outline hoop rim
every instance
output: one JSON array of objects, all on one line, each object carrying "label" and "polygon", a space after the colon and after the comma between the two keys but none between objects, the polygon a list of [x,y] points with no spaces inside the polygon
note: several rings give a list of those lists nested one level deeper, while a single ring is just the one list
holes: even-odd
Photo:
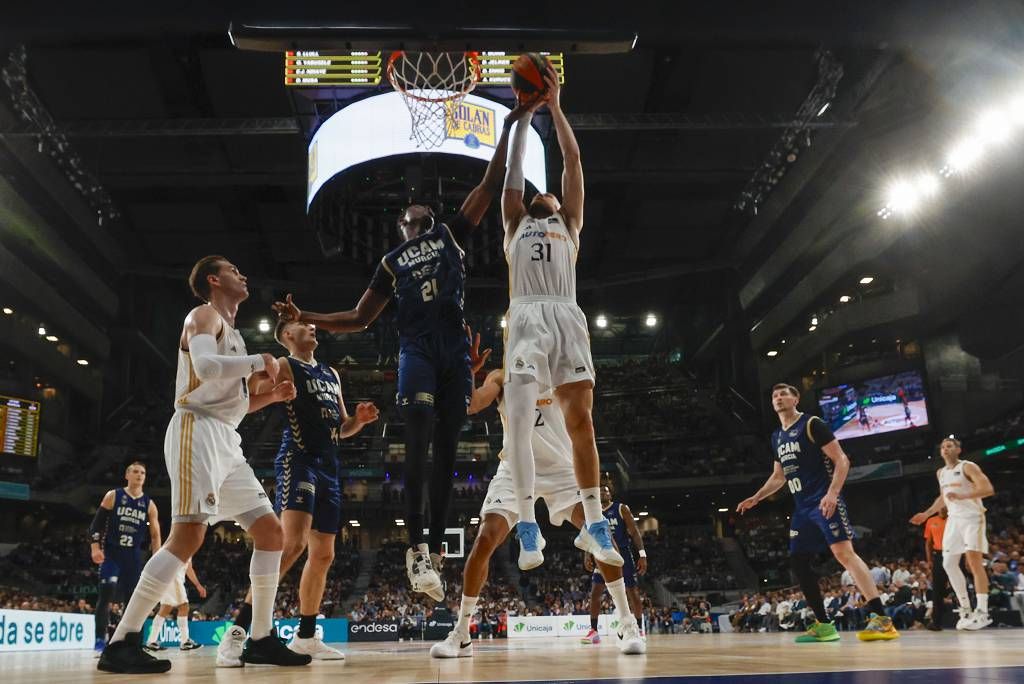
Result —
[{"label": "hoop rim", "polygon": [[[436,103],[450,102],[464,97],[475,89],[482,76],[482,69],[478,51],[463,51],[471,66],[471,77],[468,87],[461,91],[455,92],[447,96],[433,98],[416,95],[404,87],[394,75],[394,63],[401,57],[405,57],[407,50],[395,50],[389,57],[386,70],[388,79],[396,91],[407,97],[421,102]],[[413,52],[427,52],[425,51],[409,51]]]}]

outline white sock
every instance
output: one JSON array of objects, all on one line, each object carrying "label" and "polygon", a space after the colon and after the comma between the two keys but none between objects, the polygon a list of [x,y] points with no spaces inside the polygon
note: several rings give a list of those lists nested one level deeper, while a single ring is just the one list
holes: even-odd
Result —
[{"label": "white sock", "polygon": [[592,488],[581,489],[580,492],[585,518],[585,522],[588,527],[593,524],[604,520],[603,512],[600,495],[600,487],[590,487]]},{"label": "white sock", "polygon": [[250,637],[255,640],[267,637],[272,630],[274,604],[278,587],[280,563],[283,551],[267,551],[254,549],[250,564],[250,580],[252,592],[252,620],[250,632]]},{"label": "white sock", "polygon": [[190,640],[189,627],[189,618],[187,617],[177,616],[177,624],[180,632],[179,641],[180,644],[184,644]]},{"label": "white sock", "polygon": [[113,643],[123,640],[128,633],[141,632],[146,619],[175,577],[179,569],[186,565],[165,548],[161,548],[152,556],[143,569],[136,587],[124,611],[121,619],[109,643]]},{"label": "white sock", "polygon": [[470,620],[475,611],[479,597],[471,597],[462,595],[458,622],[454,630],[464,635],[469,635],[470,631]]},{"label": "white sock", "polygon": [[960,561],[962,554],[947,554],[943,556],[943,566],[946,572],[948,578],[962,610],[961,617],[965,616],[971,609],[966,579],[960,567]]},{"label": "white sock", "polygon": [[977,609],[979,612],[988,613],[988,602],[989,594],[976,593],[977,601]]},{"label": "white sock", "polygon": [[504,386],[505,404],[507,416],[508,433],[506,460],[510,465],[513,482],[516,493],[519,518],[523,522],[536,522],[534,492],[536,475],[532,441],[532,436],[536,418],[536,406],[539,390],[537,383],[530,378],[520,375],[513,375],[511,381]]},{"label": "white sock", "polygon": [[160,639],[159,636],[166,619],[158,614],[153,619],[148,639],[146,643],[159,643]]},{"label": "white sock", "polygon": [[631,615],[625,588],[624,579],[620,578],[614,581],[606,583],[606,588],[611,596],[616,610],[617,617],[622,621]]}]

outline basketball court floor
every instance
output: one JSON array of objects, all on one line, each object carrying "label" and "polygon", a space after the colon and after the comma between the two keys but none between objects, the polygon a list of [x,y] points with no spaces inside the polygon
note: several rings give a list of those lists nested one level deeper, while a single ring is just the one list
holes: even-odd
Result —
[{"label": "basketball court floor", "polygon": [[346,662],[322,662],[295,669],[248,667],[244,671],[214,668],[215,649],[210,646],[191,653],[170,652],[174,665],[170,674],[142,676],[109,675],[95,671],[96,661],[89,652],[7,654],[0,657],[0,668],[6,681],[19,684],[156,681],[201,683],[214,682],[272,682],[276,684],[346,681],[371,684],[443,682],[702,682],[870,684],[888,682],[942,684],[957,682],[1024,682],[1024,629],[992,630],[979,633],[911,632],[894,642],[861,643],[853,633],[844,633],[840,643],[794,645],[792,633],[650,636],[648,653],[643,656],[621,656],[611,638],[596,646],[585,646],[568,639],[476,642],[474,658],[432,661],[427,654],[431,643],[345,644]]}]

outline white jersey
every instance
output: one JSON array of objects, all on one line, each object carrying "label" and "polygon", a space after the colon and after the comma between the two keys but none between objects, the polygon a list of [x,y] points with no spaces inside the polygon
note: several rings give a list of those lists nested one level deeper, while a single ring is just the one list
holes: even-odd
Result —
[{"label": "white jersey", "polygon": [[950,518],[977,518],[982,516],[986,510],[980,499],[964,499],[950,500],[947,495],[951,492],[966,493],[974,487],[963,472],[966,461],[959,461],[952,467],[943,467],[939,472],[940,489]]},{"label": "white jersey", "polygon": [[557,212],[550,217],[536,218],[527,215],[521,220],[506,249],[506,258],[509,264],[510,296],[512,304],[521,297],[576,303],[576,274],[575,265],[579,250],[561,215]]},{"label": "white jersey", "polygon": [[[555,401],[553,393],[549,390],[538,397],[532,437],[533,454],[536,465],[536,475],[539,480],[554,474],[563,473],[567,468],[571,473],[573,468],[572,444],[565,425],[563,413]],[[498,410],[503,426],[503,448],[499,458],[503,458],[508,445],[509,433],[504,398],[498,402]]]},{"label": "white jersey", "polygon": [[[246,378],[200,380],[192,365],[190,353],[179,348],[175,388],[175,408],[214,418],[227,424],[236,429],[248,411],[249,396]],[[246,346],[240,333],[222,320],[222,332],[217,338],[217,354],[228,356],[248,356]]]}]

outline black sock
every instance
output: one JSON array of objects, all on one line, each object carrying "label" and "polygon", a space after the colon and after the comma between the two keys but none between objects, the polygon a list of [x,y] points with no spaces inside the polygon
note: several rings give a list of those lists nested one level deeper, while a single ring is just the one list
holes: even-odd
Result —
[{"label": "black sock", "polygon": [[465,402],[460,397],[460,401],[454,405],[450,402],[438,410],[432,450],[433,461],[431,467],[428,484],[430,504],[430,522],[428,540],[428,545],[431,552],[440,554],[442,550],[450,503],[453,493],[453,472],[456,458],[459,435],[466,418]]},{"label": "black sock", "polygon": [[316,615],[300,615],[300,620],[298,634],[298,638],[311,638],[315,635]]},{"label": "black sock", "polygon": [[414,404],[401,407],[400,412],[404,421],[406,451],[405,456],[406,529],[410,546],[415,547],[424,541],[424,503],[423,499],[426,474],[427,454],[433,438],[435,415],[432,407]]},{"label": "black sock", "polygon": [[803,554],[794,554],[790,559],[792,571],[796,578],[809,608],[813,611],[816,619],[820,622],[829,622],[825,609],[818,579],[810,566],[811,556]]},{"label": "black sock", "polygon": [[880,597],[876,597],[868,601],[867,606],[870,612],[874,613],[880,616],[885,616],[885,611],[880,599]]},{"label": "black sock", "polygon": [[251,626],[252,618],[252,605],[248,603],[243,603],[234,622],[234,625],[241,627],[248,632]]},{"label": "black sock", "polygon": [[591,628],[596,631],[598,628],[598,617],[592,617],[591,620]]}]

